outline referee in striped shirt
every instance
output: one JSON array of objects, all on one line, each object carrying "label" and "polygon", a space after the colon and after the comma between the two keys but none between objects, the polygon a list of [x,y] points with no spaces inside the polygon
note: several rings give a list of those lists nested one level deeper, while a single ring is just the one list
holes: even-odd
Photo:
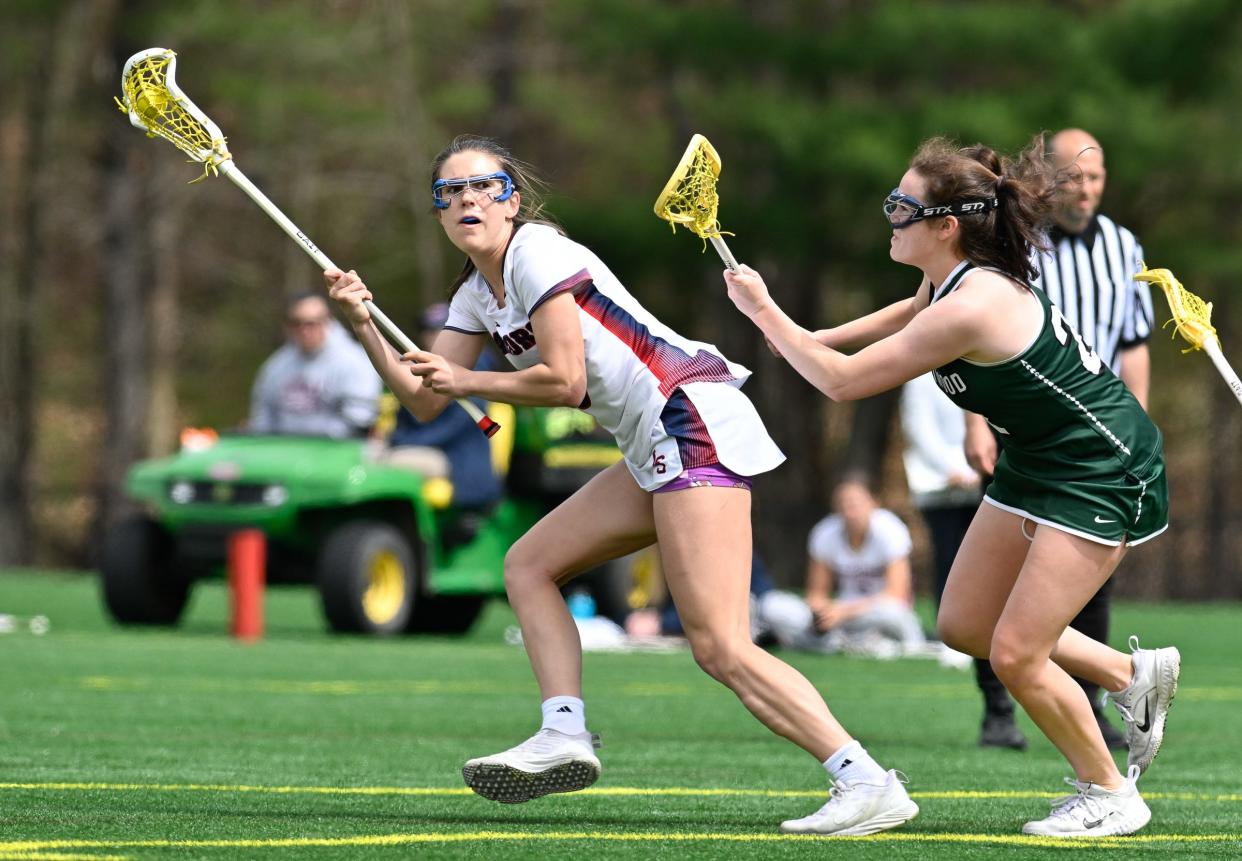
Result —
[{"label": "referee in striped shirt", "polygon": [[[1124,382],[1142,406],[1147,407],[1150,370],[1148,340],[1152,330],[1153,312],[1150,287],[1133,276],[1141,269],[1142,249],[1133,233],[1097,211],[1105,186],[1104,151],[1096,139],[1084,130],[1072,128],[1060,131],[1049,140],[1049,149],[1060,170],[1050,238],[1051,250],[1038,255],[1039,278],[1035,282],[1095,353]],[[1072,627],[1100,642],[1108,643],[1112,581],[1111,577],[1071,623]],[[973,468],[990,476],[998,454],[997,443],[982,417],[968,414],[967,457]],[[1113,749],[1127,749],[1123,735],[1107,720],[1098,701],[1099,687],[1079,678],[1094,709],[1106,742]]]},{"label": "referee in striped shirt", "polygon": [[1097,211],[1106,179],[1103,150],[1093,136],[1079,129],[1068,129],[1053,135],[1049,147],[1062,171],[1050,239],[1053,249],[1039,256],[1040,277],[1036,281],[1086,343],[1123,380],[1145,409],[1149,386],[1149,355],[1147,342],[1152,330],[1153,312],[1149,285],[1132,277],[1141,269],[1142,249],[1133,233]]}]

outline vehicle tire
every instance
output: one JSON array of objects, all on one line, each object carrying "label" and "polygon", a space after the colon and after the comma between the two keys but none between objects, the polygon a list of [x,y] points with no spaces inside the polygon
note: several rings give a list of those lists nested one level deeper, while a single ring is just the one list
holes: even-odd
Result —
[{"label": "vehicle tire", "polygon": [[122,521],[108,531],[104,539],[100,563],[102,590],[105,606],[115,621],[123,624],[173,626],[179,621],[188,600],[191,585],[189,579],[174,568],[174,546],[171,536],[155,522],[144,516],[135,516]]},{"label": "vehicle tire", "polygon": [[332,629],[339,632],[357,632],[375,635],[392,635],[405,630],[414,608],[418,578],[410,545],[401,532],[389,524],[377,521],[352,521],[336,528],[323,544],[317,564],[317,578],[325,616]]},{"label": "vehicle tire", "polygon": [[459,596],[455,595],[441,596],[424,596],[419,597],[406,630],[410,633],[461,634],[467,633],[479,616],[487,600],[486,596]]}]

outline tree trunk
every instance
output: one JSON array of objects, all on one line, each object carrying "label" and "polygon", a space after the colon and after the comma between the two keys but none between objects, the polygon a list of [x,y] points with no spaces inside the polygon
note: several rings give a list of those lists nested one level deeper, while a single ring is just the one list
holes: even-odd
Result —
[{"label": "tree trunk", "polygon": [[847,466],[837,478],[841,478],[845,472],[863,477],[872,486],[878,488],[882,485],[883,467],[892,438],[892,430],[900,398],[900,387],[858,401],[855,406],[849,442],[839,461]]},{"label": "tree trunk", "polygon": [[480,52],[480,56],[487,57],[491,63],[487,74],[492,95],[491,119],[494,133],[502,142],[520,152],[523,142],[518,139],[523,127],[519,105],[517,86],[524,63],[525,45],[520,37],[524,16],[523,0],[497,0],[495,12],[485,37],[486,49]]},{"label": "tree trunk", "polygon": [[[1182,571],[1174,571],[1167,593],[1172,596],[1197,599],[1220,598],[1235,598],[1242,594],[1242,586],[1239,582],[1238,536],[1239,514],[1235,505],[1236,495],[1235,487],[1238,470],[1237,448],[1240,435],[1239,406],[1231,391],[1213,367],[1209,375],[1211,423],[1214,430],[1212,465],[1209,478],[1209,498],[1204,529],[1207,533],[1207,570],[1193,573]],[[1220,285],[1207,295],[1215,296],[1214,313],[1217,320],[1229,320],[1229,297],[1232,287]],[[1209,364],[1206,355],[1195,354],[1194,359]]]},{"label": "tree trunk", "polygon": [[130,145],[135,138],[127,128],[119,127],[109,135],[109,153],[104,202],[104,239],[102,273],[104,292],[104,375],[101,388],[106,401],[105,431],[99,467],[99,492],[96,528],[97,537],[124,514],[123,480],[127,468],[144,454],[146,404],[149,388],[147,345],[147,285],[151,279],[151,264],[147,233],[147,214],[143,176],[147,162],[146,153]]},{"label": "tree trunk", "polygon": [[179,302],[180,295],[183,228],[186,195],[181,192],[181,183],[172,179],[170,166],[182,167],[176,159],[165,159],[157,170],[156,191],[153,195],[152,244],[152,279],[147,314],[150,321],[150,390],[146,413],[146,455],[165,456],[176,450],[178,444],[177,347],[182,338]]},{"label": "tree trunk", "polygon": [[[0,251],[8,264],[0,268],[0,403],[6,405],[0,411],[0,566],[30,563],[34,541],[32,516],[31,463],[33,451],[34,391],[37,370],[34,344],[37,338],[36,286],[39,282],[41,198],[35,192],[35,178],[41,173],[44,156],[46,102],[36,97],[36,89],[46,76],[51,53],[47,47],[30,52],[38,60],[25,74],[11,83],[0,122]],[[34,46],[51,42],[50,32],[32,26],[20,36]]]},{"label": "tree trunk", "polygon": [[442,143],[441,134],[429,117],[420,95],[422,84],[417,64],[415,36],[409,4],[392,0],[387,7],[391,33],[394,38],[392,53],[394,60],[393,93],[397,115],[404,143],[403,174],[410,203],[413,249],[418,280],[419,309],[444,298],[448,287],[443,248],[438,224],[426,215],[429,208],[428,191],[429,179],[428,168]]},{"label": "tree trunk", "polygon": [[[125,473],[131,464],[146,454],[148,405],[151,384],[149,326],[154,279],[152,245],[151,183],[147,178],[153,156],[171,156],[166,147],[155,147],[123,122],[110,126],[104,137],[104,151],[101,164],[103,206],[100,274],[103,291],[102,376],[100,388],[105,400],[105,427],[97,470],[97,503],[90,547],[98,547],[104,532],[128,512],[123,487]],[[160,294],[174,286],[155,290],[154,304],[163,315],[176,300]],[[122,61],[133,52],[127,42],[113,44],[117,60]],[[175,243],[176,226],[162,228],[162,243]],[[175,285],[176,275],[165,268],[159,275]],[[170,342],[164,341],[158,349],[171,350]],[[161,337],[176,337],[166,331]]]},{"label": "tree trunk", "polygon": [[76,104],[115,20],[115,0],[78,0],[63,5],[51,27],[32,26],[26,35],[35,44],[28,73],[20,78],[3,119],[5,134],[1,141],[5,195],[12,207],[0,234],[9,263],[0,276],[0,391],[4,404],[13,406],[0,419],[0,565],[35,561],[32,466],[36,441],[33,433],[41,371],[34,346],[42,343],[44,310],[50,299],[36,291],[44,283],[44,241],[53,211],[63,198],[58,161],[82,151],[82,125],[75,113]]}]

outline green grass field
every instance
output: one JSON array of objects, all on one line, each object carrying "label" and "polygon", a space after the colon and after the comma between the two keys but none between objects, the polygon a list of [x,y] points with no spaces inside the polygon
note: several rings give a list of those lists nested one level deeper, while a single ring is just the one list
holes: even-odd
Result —
[{"label": "green grass field", "polygon": [[826,777],[817,763],[755,722],[728,692],[699,672],[687,652],[586,655],[586,692],[591,728],[603,734],[604,777],[589,791],[505,807],[465,791],[458,768],[465,758],[509,747],[538,727],[537,697],[524,652],[501,641],[512,614],[497,601],[470,638],[378,641],[325,634],[313,593],[303,588],[268,593],[268,637],[258,644],[242,645],[226,637],[226,594],[220,584],[201,585],[181,630],[123,631],[104,620],[93,578],[62,574],[0,573],[0,613],[50,616],[50,634],[0,633],[0,859],[239,858],[678,858],[1040,858],[1087,852],[1103,857],[1242,857],[1242,667],[1237,659],[1242,606],[1125,605],[1115,613],[1116,641],[1136,630],[1148,645],[1178,644],[1185,662],[1164,752],[1140,784],[1155,816],[1141,836],[1055,844],[1018,834],[1023,821],[1044,814],[1068,769],[1024,718],[1033,745],[1025,754],[977,749],[978,698],[969,674],[924,661],[875,662],[832,656],[787,655],[823,692],[836,713],[882,762],[906,772],[922,815],[897,831],[866,838],[829,839],[778,834],[780,820],[806,814],[825,801]]}]

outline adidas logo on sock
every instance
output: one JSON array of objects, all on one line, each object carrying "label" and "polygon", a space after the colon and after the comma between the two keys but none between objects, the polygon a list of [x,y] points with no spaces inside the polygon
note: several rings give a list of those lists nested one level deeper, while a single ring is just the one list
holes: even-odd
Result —
[{"label": "adidas logo on sock", "polygon": [[852,764],[852,760],[846,759],[840,764],[840,768],[844,768]]},{"label": "adidas logo on sock", "polygon": [[567,705],[563,705],[555,711],[558,713],[572,713],[572,708]]}]

